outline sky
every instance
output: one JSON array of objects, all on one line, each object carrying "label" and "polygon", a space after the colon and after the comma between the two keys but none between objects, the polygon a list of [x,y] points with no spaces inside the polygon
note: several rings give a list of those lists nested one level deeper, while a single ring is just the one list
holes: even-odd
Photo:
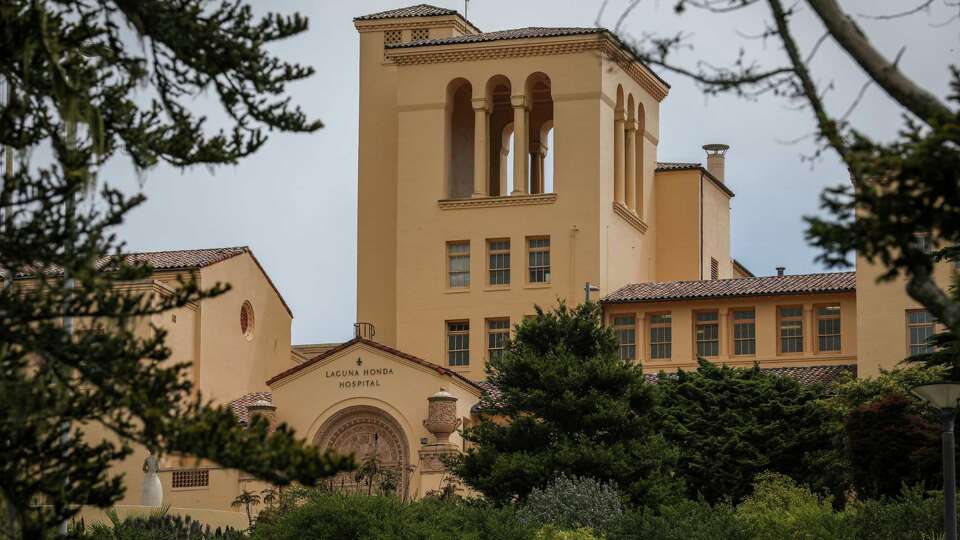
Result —
[{"label": "sky", "polygon": [[[264,148],[234,167],[177,169],[163,165],[138,176],[124,160],[114,160],[101,171],[101,180],[130,193],[144,193],[148,202],[132,212],[118,232],[130,252],[249,245],[294,312],[293,343],[339,342],[350,338],[356,311],[356,255],[358,104],[358,39],[352,17],[418,3],[399,0],[275,0],[251,2],[258,11],[300,12],[311,20],[309,32],[272,46],[270,51],[287,60],[315,67],[316,75],[289,87],[289,96],[326,127],[313,134],[273,134]],[[727,143],[726,182],[737,194],[732,203],[732,255],[758,275],[772,275],[777,266],[786,266],[788,274],[823,271],[815,250],[805,244],[803,216],[817,213],[820,190],[846,181],[844,169],[831,153],[811,162],[813,121],[809,112],[772,95],[749,100],[733,96],[707,97],[688,79],[661,69],[656,71],[671,84],[670,94],[661,104],[658,161],[705,161],[702,144]],[[649,31],[688,33],[693,46],[678,58],[687,65],[731,63],[740,48],[770,65],[784,62],[779,43],[746,38],[762,31],[769,16],[763,4],[725,16],[690,10],[677,16],[673,0],[644,0],[624,20],[622,30],[635,36]],[[888,59],[903,49],[900,65],[905,73],[940,97],[948,91],[947,63],[958,60],[958,23],[937,26],[956,14],[936,1],[931,11],[892,21],[857,17],[857,21]],[[467,17],[483,31],[533,26],[594,26],[602,2],[598,0],[471,0]],[[840,49],[826,42],[812,62],[817,80],[831,89],[826,98],[831,111],[840,114],[848,108],[867,79]],[[849,118],[861,130],[880,139],[890,139],[902,124],[898,107],[876,86],[870,87]],[[840,0],[849,14],[897,13],[913,3],[894,0]],[[796,20],[795,37],[807,52],[824,32],[808,13],[801,13]],[[600,24],[614,27],[628,0],[610,0]],[[199,96],[193,105],[198,113],[223,118],[210,96]],[[433,0],[431,4],[463,11],[464,0]]]}]

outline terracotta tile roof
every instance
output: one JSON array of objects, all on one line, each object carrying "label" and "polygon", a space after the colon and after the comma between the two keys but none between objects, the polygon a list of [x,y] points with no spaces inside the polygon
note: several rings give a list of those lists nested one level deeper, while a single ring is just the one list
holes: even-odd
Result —
[{"label": "terracotta tile roof", "polygon": [[[164,271],[194,269],[202,268],[250,251],[247,246],[234,247],[146,252],[139,252],[122,255],[127,263],[148,263],[155,269]],[[101,257],[96,264],[96,268],[100,270],[108,269],[108,264],[114,259],[110,257]],[[47,269],[44,273],[52,276],[61,274],[63,269],[58,266],[54,266]],[[37,271],[25,270],[17,273],[17,278],[23,278],[35,275]]]},{"label": "terracotta tile roof", "polygon": [[268,392],[254,392],[243,396],[230,402],[229,405],[237,419],[239,423],[244,425],[249,421],[248,408],[259,401],[263,400],[272,403],[272,393]]},{"label": "terracotta tile roof", "polygon": [[512,39],[556,37],[575,35],[600,34],[606,32],[605,29],[593,27],[526,27],[522,28],[457,36],[446,38],[431,39],[397,43],[387,45],[387,48],[395,49],[425,46],[462,44],[467,43],[478,43]]},{"label": "terracotta tile roof", "polygon": [[601,303],[624,303],[687,300],[715,298],[827,293],[840,292],[856,292],[856,272],[834,272],[813,274],[740,278],[712,280],[653,282],[626,285],[602,298]]},{"label": "terracotta tile roof", "polygon": [[359,343],[418,364],[431,369],[442,375],[457,379],[478,390],[482,390],[478,383],[469,379],[458,373],[434,363],[371,340],[360,338],[354,338],[314,357],[300,364],[278,374],[266,381],[266,385],[271,385],[344,350]]},{"label": "terracotta tile roof", "polygon": [[656,171],[688,170],[693,170],[702,168],[701,163],[675,162],[656,162]]},{"label": "terracotta tile roof", "polygon": [[[794,367],[761,368],[762,371],[773,375],[791,377],[803,384],[811,385],[816,384],[829,384],[848,375],[856,376],[858,366],[852,365],[829,365]],[[481,400],[472,408],[472,412],[494,412],[500,407],[501,394],[498,388],[487,381],[478,383],[483,389]],[[662,377],[671,378],[675,377],[676,373],[649,373],[644,375],[648,382],[656,384]]]},{"label": "terracotta tile roof", "polygon": [[355,17],[355,21],[401,18],[426,17],[436,16],[455,15],[459,13],[455,10],[443,8],[426,4],[420,4],[412,6],[384,11],[366,15]]}]

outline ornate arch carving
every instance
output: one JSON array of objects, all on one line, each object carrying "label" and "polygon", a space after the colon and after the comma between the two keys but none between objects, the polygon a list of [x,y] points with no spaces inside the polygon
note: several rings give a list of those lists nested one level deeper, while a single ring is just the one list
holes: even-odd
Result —
[{"label": "ornate arch carving", "polygon": [[[409,479],[409,447],[407,438],[400,424],[387,412],[372,406],[352,406],[337,412],[323,423],[314,438],[314,444],[323,449],[333,449],[339,453],[348,454],[353,453],[358,464],[362,463],[371,455],[376,455],[381,468],[397,471],[400,480],[397,484],[397,495],[404,496]],[[360,491],[363,486],[358,483],[354,472],[342,473],[332,480],[334,487],[353,492]]]}]

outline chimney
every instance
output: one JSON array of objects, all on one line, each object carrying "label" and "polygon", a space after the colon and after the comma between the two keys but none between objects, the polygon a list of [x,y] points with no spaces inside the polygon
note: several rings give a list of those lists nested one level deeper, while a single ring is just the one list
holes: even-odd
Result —
[{"label": "chimney", "polygon": [[784,277],[786,268],[782,266],[777,266],[779,267],[776,267],[778,277]]},{"label": "chimney", "polygon": [[707,152],[707,171],[722,182],[724,182],[725,164],[725,153],[730,147],[725,144],[707,144],[702,147]]}]

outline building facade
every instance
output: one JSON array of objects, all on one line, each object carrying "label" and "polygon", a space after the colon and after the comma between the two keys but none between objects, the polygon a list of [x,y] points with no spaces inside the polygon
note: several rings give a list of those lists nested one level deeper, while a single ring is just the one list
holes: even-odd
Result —
[{"label": "building facade", "polygon": [[[231,293],[156,321],[169,329],[174,359],[192,361],[197,388],[220,403],[230,403],[242,424],[256,413],[291,426],[308,441],[362,458],[372,455],[398,472],[397,494],[416,498],[438,488],[445,473],[439,458],[464,447],[456,428],[476,421],[479,405],[490,390],[483,381],[487,359],[501,353],[513,327],[540,306],[582,302],[586,292],[602,303],[605,322],[618,334],[621,358],[640,362],[649,373],[695,368],[699,357],[734,366],[754,365],[806,381],[826,381],[846,373],[873,375],[923,348],[935,322],[906,297],[902,283],[875,284],[879,271],[860,259],[854,272],[756,277],[730,254],[730,200],[735,195],[725,174],[726,145],[707,144],[705,164],[659,161],[660,106],[670,86],[630,54],[610,31],[594,28],[528,28],[483,33],[455,11],[420,5],[355,18],[360,44],[357,326],[354,339],[340,344],[290,345],[291,312],[249,250],[242,248],[149,254],[151,262],[166,261],[153,287],[183,271],[198,272],[204,282],[232,282]],[[238,492],[258,485],[254,479],[185,457],[165,457],[161,464],[165,505],[225,512]],[[138,505],[141,452],[120,468],[128,478],[127,505]],[[945,284],[955,269],[944,262],[936,271]],[[337,479],[342,489],[356,488],[349,476]]]}]

